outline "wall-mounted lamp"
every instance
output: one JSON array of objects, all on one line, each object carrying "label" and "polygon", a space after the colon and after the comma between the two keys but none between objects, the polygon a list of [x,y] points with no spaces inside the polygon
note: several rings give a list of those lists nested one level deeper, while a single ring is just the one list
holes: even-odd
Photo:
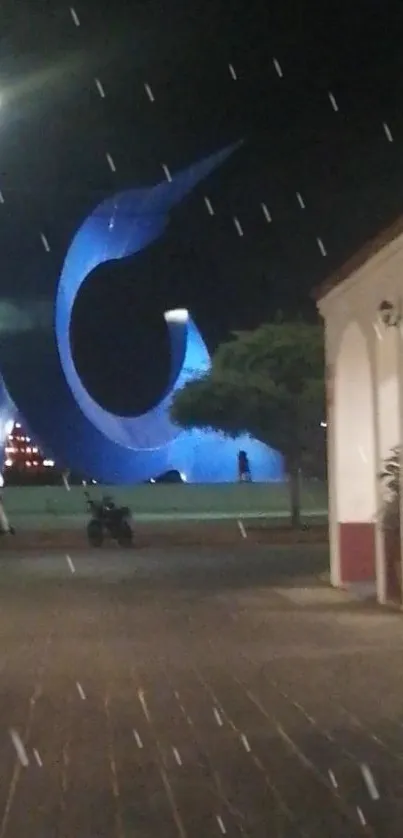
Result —
[{"label": "wall-mounted lamp", "polygon": [[383,300],[380,304],[378,308],[378,313],[380,320],[384,326],[389,327],[396,327],[400,325],[402,318],[401,311],[399,306],[387,300]]}]

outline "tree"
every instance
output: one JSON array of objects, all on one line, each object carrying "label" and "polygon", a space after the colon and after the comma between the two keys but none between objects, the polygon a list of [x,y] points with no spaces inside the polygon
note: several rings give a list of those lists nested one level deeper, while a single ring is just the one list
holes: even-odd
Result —
[{"label": "tree", "polygon": [[324,366],[323,335],[321,327],[301,322],[286,322],[278,318],[276,322],[265,324],[252,331],[235,332],[231,340],[219,346],[213,358],[211,369],[208,373],[189,382],[175,394],[171,408],[173,422],[186,429],[197,428],[220,431],[234,439],[242,433],[247,433],[282,453],[289,478],[291,519],[292,526],[300,526],[300,488],[299,474],[321,431],[320,425],[324,415]]}]

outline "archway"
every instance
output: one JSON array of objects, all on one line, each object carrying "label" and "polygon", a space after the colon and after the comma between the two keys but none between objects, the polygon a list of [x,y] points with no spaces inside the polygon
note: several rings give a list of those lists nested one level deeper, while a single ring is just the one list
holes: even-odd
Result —
[{"label": "archway", "polygon": [[357,323],[353,322],[346,329],[340,347],[336,365],[334,414],[335,432],[336,515],[339,532],[338,542],[339,546],[340,579],[342,583],[371,581],[375,579],[375,521],[377,510],[374,429],[373,385],[367,344],[363,333]]}]

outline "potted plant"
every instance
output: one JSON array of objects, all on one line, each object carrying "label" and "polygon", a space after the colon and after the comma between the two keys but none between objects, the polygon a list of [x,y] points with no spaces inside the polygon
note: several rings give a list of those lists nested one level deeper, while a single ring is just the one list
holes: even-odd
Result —
[{"label": "potted plant", "polygon": [[381,512],[381,520],[384,537],[384,543],[388,598],[401,600],[401,542],[400,519],[400,467],[401,451],[400,446],[395,446],[385,461],[382,471],[379,476],[382,483],[384,497]]}]

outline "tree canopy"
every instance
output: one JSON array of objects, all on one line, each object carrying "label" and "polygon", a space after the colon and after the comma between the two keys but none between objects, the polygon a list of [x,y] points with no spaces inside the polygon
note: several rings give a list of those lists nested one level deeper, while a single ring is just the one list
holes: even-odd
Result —
[{"label": "tree canopy", "polygon": [[239,331],[234,333],[231,340],[220,345],[214,355],[210,371],[202,376],[189,382],[175,394],[171,409],[172,420],[183,428],[214,429],[234,438],[244,432],[284,454],[287,473],[295,478],[318,437],[325,409],[323,332],[321,327],[300,321],[291,322],[278,319],[273,323],[266,323],[252,331]]}]

